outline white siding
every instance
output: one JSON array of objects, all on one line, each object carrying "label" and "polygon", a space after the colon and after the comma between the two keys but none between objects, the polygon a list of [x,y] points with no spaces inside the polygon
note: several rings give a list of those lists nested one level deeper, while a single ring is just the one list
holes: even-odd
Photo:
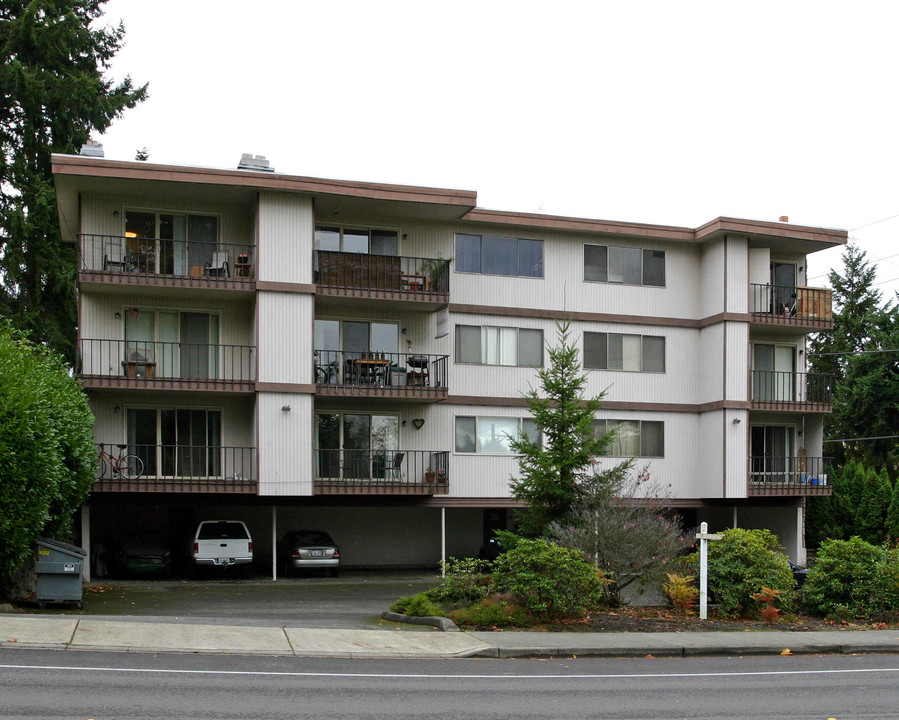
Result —
[{"label": "white siding", "polygon": [[748,313],[748,284],[749,272],[747,252],[748,248],[748,243],[745,237],[729,237],[727,239],[727,300],[726,311],[730,313]]},{"label": "white siding", "polygon": [[259,197],[258,256],[258,279],[262,281],[279,282],[310,283],[312,279],[313,225],[312,199],[307,197],[287,194],[261,193]]},{"label": "white siding", "polygon": [[[307,394],[262,392],[257,394],[259,495],[266,496],[303,496],[312,494],[312,455],[311,450],[313,407],[312,396]],[[289,405],[290,411],[281,409]]]},{"label": "white siding", "polygon": [[257,304],[258,320],[258,355],[259,359],[258,378],[260,382],[287,383],[311,383],[313,367],[312,329],[314,296],[300,293],[259,291]]}]

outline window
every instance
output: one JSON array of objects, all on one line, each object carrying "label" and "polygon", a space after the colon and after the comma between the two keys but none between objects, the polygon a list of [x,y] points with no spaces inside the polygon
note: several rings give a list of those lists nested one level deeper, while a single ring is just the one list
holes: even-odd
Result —
[{"label": "window", "polygon": [[584,244],[584,281],[665,287],[665,252],[633,248]]},{"label": "window", "polygon": [[386,478],[396,455],[399,442],[399,419],[396,415],[317,413],[315,417],[316,423],[316,476],[331,478]]},{"label": "window", "polygon": [[125,366],[132,364],[144,367],[147,376],[200,379],[216,379],[219,375],[219,315],[201,312],[167,311],[138,308],[124,308],[125,334]]},{"label": "window", "polygon": [[456,241],[456,270],[461,272],[543,278],[543,241],[510,237],[473,235],[457,233],[455,237]]},{"label": "window", "polygon": [[138,455],[143,461],[145,474],[150,477],[217,477],[222,475],[221,412],[217,410],[182,408],[129,408],[126,412],[128,452]]},{"label": "window", "polygon": [[456,325],[456,362],[492,365],[543,367],[543,330],[502,327]]},{"label": "window", "polygon": [[129,257],[142,271],[179,275],[188,275],[193,267],[204,267],[212,264],[214,252],[218,249],[219,221],[218,216],[206,215],[180,214],[125,209],[125,235]]},{"label": "window", "polygon": [[620,370],[638,372],[665,372],[665,338],[660,336],[639,335],[610,333],[584,332],[584,367],[588,369]]},{"label": "window", "polygon": [[335,251],[391,256],[396,256],[398,251],[398,232],[394,230],[316,226],[314,239],[316,250]]},{"label": "window", "polygon": [[455,451],[462,453],[498,453],[509,454],[513,453],[510,443],[511,439],[523,434],[530,439],[539,439],[539,433],[533,419],[509,417],[472,417],[458,416],[455,420]]},{"label": "window", "polygon": [[610,432],[615,432],[615,438],[607,448],[605,454],[614,457],[664,457],[664,423],[660,421],[618,420],[593,420],[593,435],[598,438]]}]

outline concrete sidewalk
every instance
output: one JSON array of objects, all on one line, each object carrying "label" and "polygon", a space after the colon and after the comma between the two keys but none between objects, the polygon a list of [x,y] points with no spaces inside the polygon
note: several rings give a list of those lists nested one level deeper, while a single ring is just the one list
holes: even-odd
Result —
[{"label": "concrete sidewalk", "polygon": [[798,632],[694,632],[626,633],[466,632],[323,629],[196,624],[183,622],[143,622],[136,620],[99,620],[77,617],[46,617],[34,615],[0,614],[0,647],[50,648],[64,650],[111,650],[115,651],[249,654],[307,657],[459,658],[466,657],[502,658],[551,657],[676,657],[718,655],[899,653],[899,630]]}]

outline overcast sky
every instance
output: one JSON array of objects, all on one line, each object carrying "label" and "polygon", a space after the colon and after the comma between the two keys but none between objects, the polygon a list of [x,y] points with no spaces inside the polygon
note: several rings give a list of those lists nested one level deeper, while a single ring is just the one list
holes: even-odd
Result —
[{"label": "overcast sky", "polygon": [[[477,190],[480,207],[694,227],[721,215],[774,221],[786,214],[793,223],[846,229],[878,267],[878,286],[889,299],[899,288],[899,133],[897,87],[899,2],[679,2],[585,1],[375,2],[183,0],[110,0],[104,20],[126,24],[126,41],[109,74],[149,83],[149,99],[117,121],[102,139],[107,158],[129,160],[146,145],[152,162],[234,168],[244,152],[267,156],[279,173]],[[840,249],[810,257],[810,285],[824,285],[830,266],[841,267]]]}]

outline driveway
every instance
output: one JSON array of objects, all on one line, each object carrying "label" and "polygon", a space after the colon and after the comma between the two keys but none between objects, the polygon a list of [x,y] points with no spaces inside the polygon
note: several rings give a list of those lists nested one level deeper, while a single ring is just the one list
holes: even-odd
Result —
[{"label": "driveway", "polygon": [[67,606],[48,605],[44,611],[25,607],[26,611],[54,614],[89,615],[92,619],[134,617],[162,621],[173,618],[204,624],[224,622],[230,625],[281,626],[339,629],[397,627],[378,618],[396,598],[418,593],[438,584],[441,578],[433,571],[363,571],[343,570],[339,578],[308,576],[276,580],[255,578],[245,580],[205,578],[201,581],[179,580],[101,580],[85,586],[83,607],[80,611]]}]

